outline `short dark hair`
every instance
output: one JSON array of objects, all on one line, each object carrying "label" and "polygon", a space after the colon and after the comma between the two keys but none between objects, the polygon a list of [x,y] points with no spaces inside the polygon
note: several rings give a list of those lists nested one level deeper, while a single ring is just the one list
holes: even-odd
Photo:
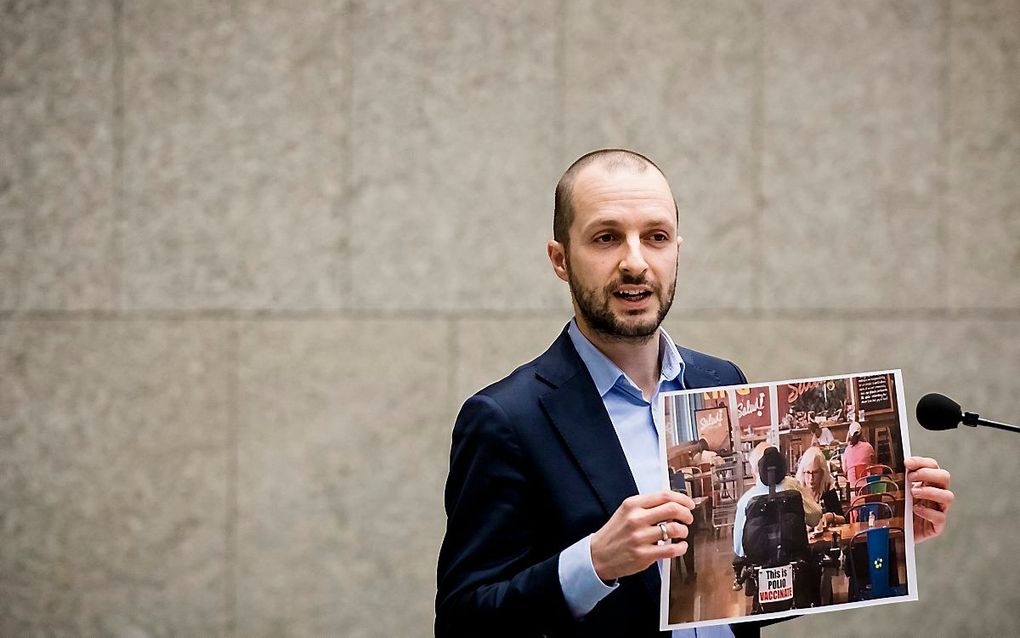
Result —
[{"label": "short dark hair", "polygon": [[[641,173],[650,165],[666,178],[663,172],[651,159],[642,154],[631,150],[619,148],[607,148],[592,151],[581,156],[570,165],[561,177],[556,186],[554,202],[553,233],[554,240],[566,246],[569,242],[569,230],[574,217],[572,194],[574,183],[579,173],[585,168],[595,163],[600,163],[608,170],[626,169]],[[674,199],[676,213],[678,219],[678,207]]]}]

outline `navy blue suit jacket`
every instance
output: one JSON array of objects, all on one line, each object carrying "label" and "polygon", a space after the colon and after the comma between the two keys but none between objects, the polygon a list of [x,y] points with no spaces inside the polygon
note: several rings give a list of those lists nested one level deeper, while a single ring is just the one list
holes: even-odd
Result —
[{"label": "navy blue suit jacket", "polygon": [[[445,493],[448,526],[439,557],[436,636],[657,636],[660,578],[656,565],[620,581],[620,585],[579,622],[572,619],[558,580],[558,555],[563,549],[603,526],[625,498],[637,494],[637,488],[610,418],[587,370],[564,330],[544,354],[466,400],[454,425],[450,470]],[[733,363],[684,348],[678,348],[685,363],[684,384],[687,389],[746,383],[744,375]],[[756,623],[734,625],[738,636],[759,634]]]}]

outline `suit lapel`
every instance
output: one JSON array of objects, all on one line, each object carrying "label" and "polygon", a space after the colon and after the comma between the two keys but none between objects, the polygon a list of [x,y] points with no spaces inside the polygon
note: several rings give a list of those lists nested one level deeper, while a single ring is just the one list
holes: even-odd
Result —
[{"label": "suit lapel", "polygon": [[615,512],[624,499],[637,493],[637,488],[618,437],[600,396],[587,372],[583,370],[576,374],[563,385],[540,398],[548,417],[561,436],[581,470],[593,488],[606,511],[607,516]]},{"label": "suit lapel", "polygon": [[707,388],[724,385],[718,373],[714,370],[702,367],[698,363],[698,358],[693,351],[683,348],[678,348],[685,363],[684,373],[683,377],[684,381],[684,387],[688,389]]},{"label": "suit lapel", "polygon": [[[591,377],[564,330],[560,337],[549,350],[537,370],[538,375],[554,387],[550,392],[540,397],[540,401],[549,419],[562,438],[577,464],[597,495],[608,517],[612,515],[626,498],[639,493],[617,434],[603,402]],[[646,587],[657,600],[661,588],[658,567],[654,564],[639,575]]]}]

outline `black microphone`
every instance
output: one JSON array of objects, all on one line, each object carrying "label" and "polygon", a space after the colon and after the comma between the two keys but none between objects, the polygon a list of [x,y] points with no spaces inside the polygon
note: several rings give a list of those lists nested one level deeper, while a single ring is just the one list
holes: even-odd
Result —
[{"label": "black microphone", "polygon": [[961,423],[973,427],[980,425],[1016,432],[1020,432],[1020,427],[1014,425],[983,419],[977,413],[964,412],[959,404],[947,396],[936,393],[931,393],[922,397],[918,402],[916,408],[916,417],[921,426],[929,430],[938,431],[954,429]]}]

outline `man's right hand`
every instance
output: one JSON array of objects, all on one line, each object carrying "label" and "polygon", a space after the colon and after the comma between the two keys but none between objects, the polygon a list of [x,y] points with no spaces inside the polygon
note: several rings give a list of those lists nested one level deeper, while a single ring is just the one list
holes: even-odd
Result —
[{"label": "man's right hand", "polygon": [[590,545],[592,561],[596,573],[603,581],[608,582],[642,571],[657,560],[682,556],[687,550],[687,542],[674,543],[668,542],[660,544],[662,533],[659,523],[666,523],[666,531],[670,538],[688,538],[688,526],[693,522],[692,508],[696,505],[688,495],[668,490],[659,492],[633,496],[624,500],[620,506],[605,525],[593,534]]}]

